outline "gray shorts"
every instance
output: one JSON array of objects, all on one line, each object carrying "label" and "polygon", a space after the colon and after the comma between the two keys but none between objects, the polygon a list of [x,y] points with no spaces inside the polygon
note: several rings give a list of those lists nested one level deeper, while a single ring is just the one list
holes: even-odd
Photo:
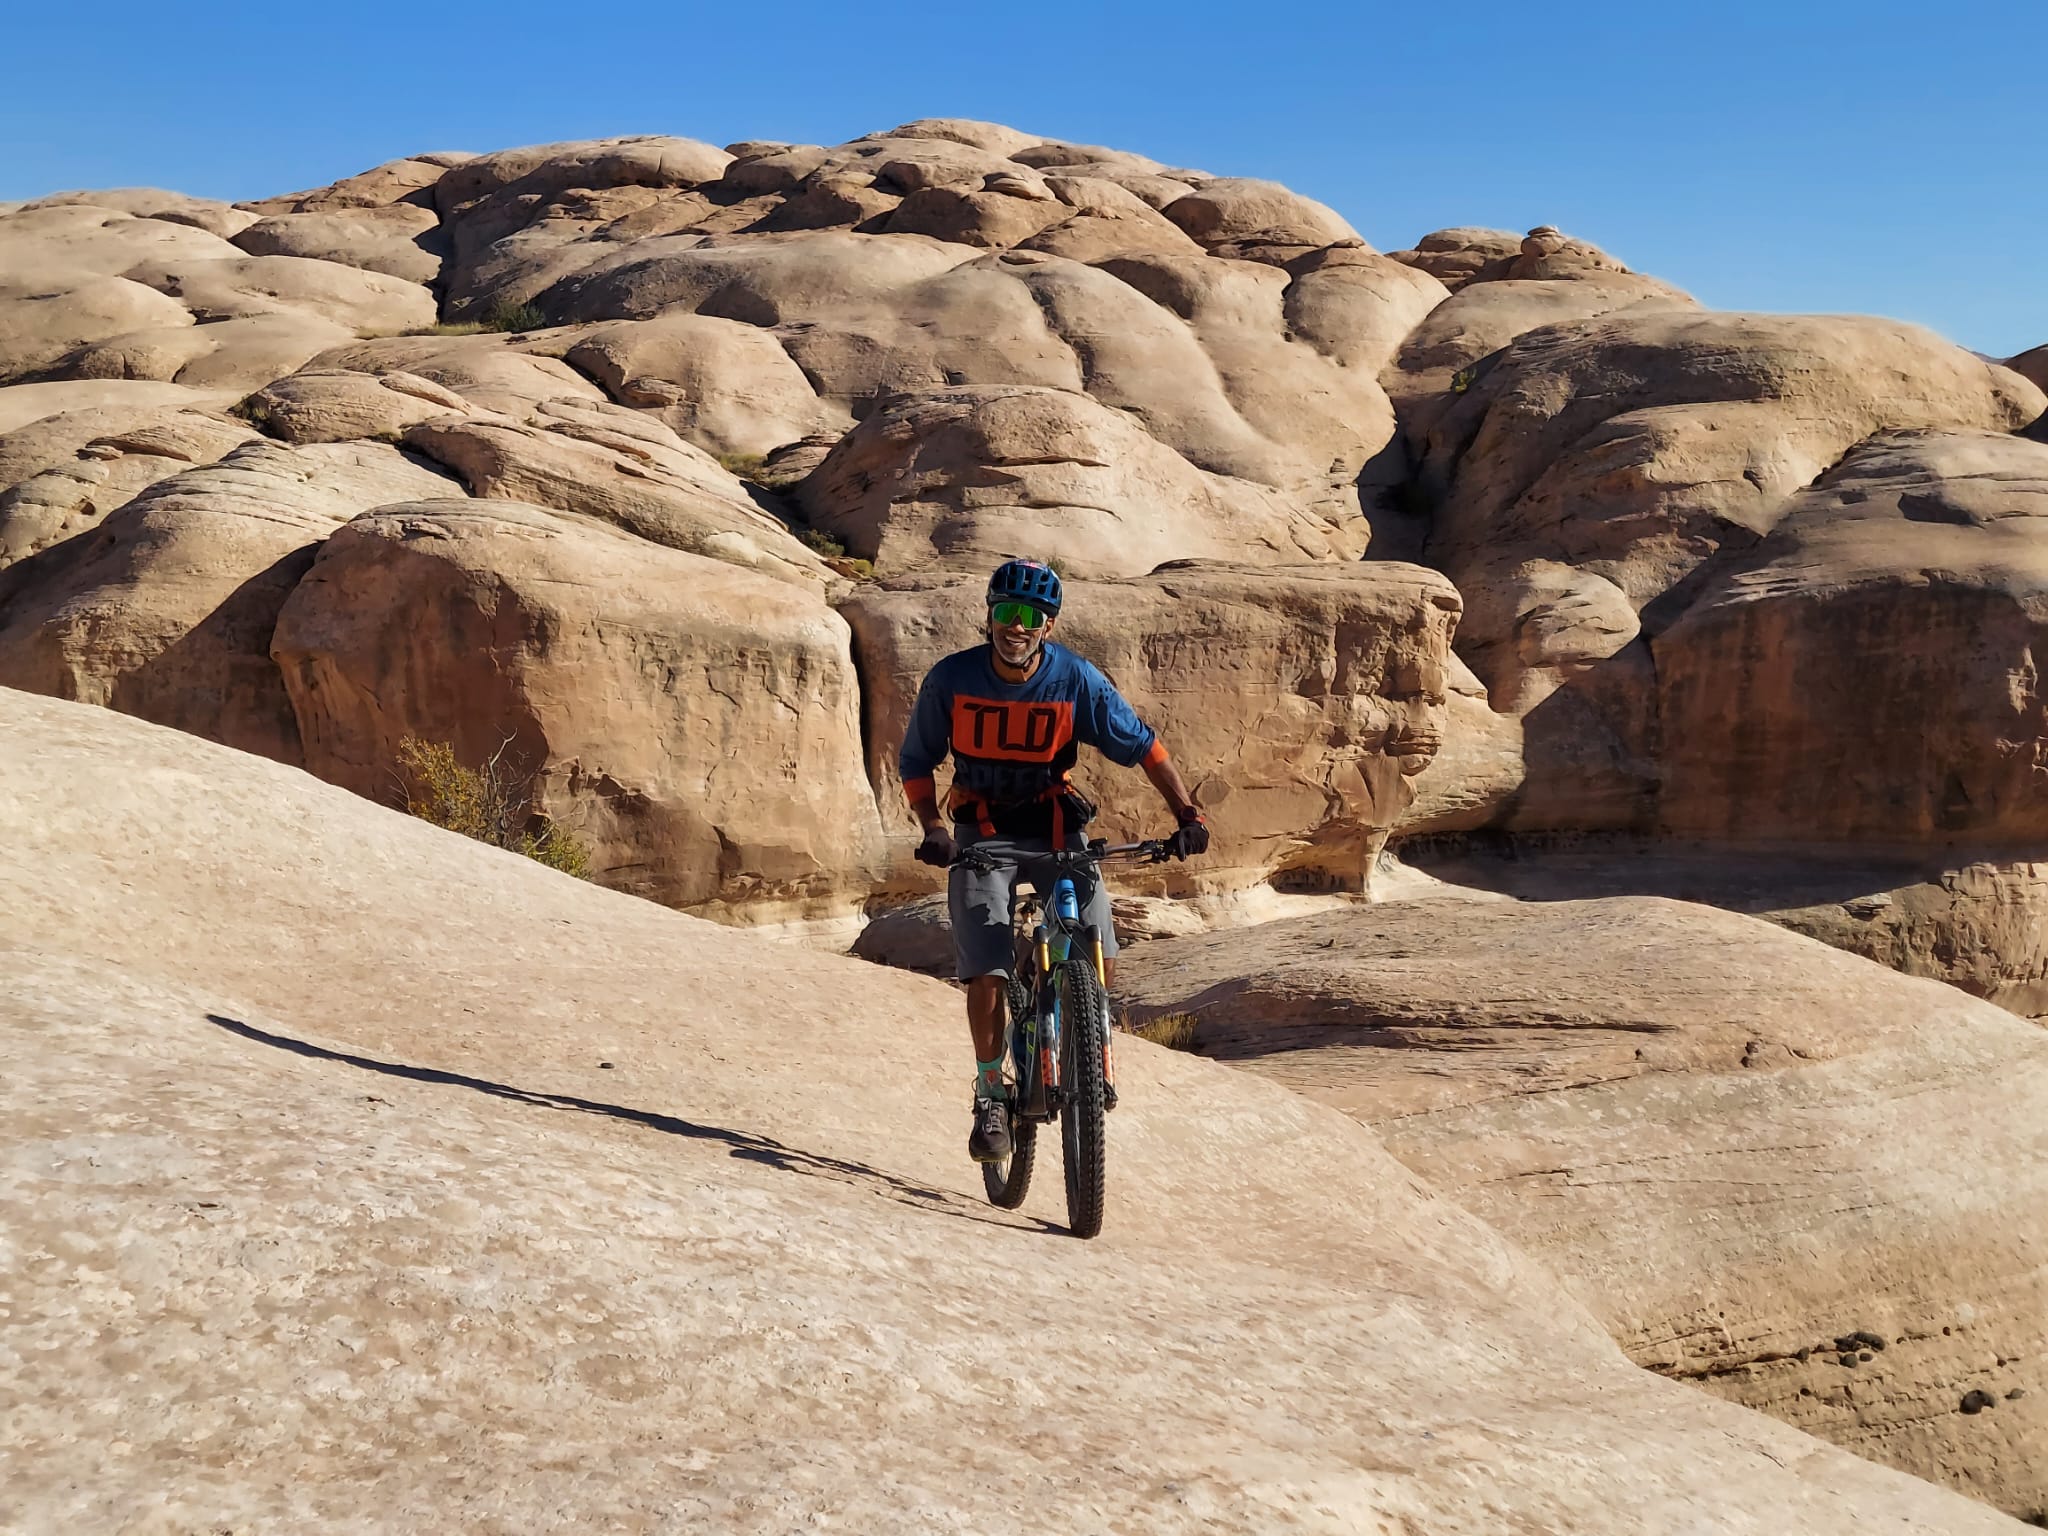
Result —
[{"label": "gray shorts", "polygon": [[[976,838],[962,845],[981,848],[1001,859],[1021,859],[1021,867],[1009,866],[986,872],[957,864],[949,872],[949,912],[957,959],[956,974],[959,980],[1012,975],[1014,958],[1012,911],[1016,886],[1021,880],[1047,895],[1061,872],[1051,861],[1031,857],[1053,851],[1051,839]],[[1107,890],[1085,870],[1070,871],[1080,899],[1082,922],[1096,926],[1105,959],[1117,953]]]}]

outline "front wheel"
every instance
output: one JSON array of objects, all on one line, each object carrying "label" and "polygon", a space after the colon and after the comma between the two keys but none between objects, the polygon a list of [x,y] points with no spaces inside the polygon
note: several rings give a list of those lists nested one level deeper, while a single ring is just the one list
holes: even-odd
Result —
[{"label": "front wheel", "polygon": [[1070,1230],[1080,1239],[1098,1236],[1103,1222],[1106,1157],[1105,1141],[1107,1018],[1104,995],[1090,954],[1069,959],[1062,971],[1062,1067],[1064,1103],[1061,1113],[1064,1169]]}]

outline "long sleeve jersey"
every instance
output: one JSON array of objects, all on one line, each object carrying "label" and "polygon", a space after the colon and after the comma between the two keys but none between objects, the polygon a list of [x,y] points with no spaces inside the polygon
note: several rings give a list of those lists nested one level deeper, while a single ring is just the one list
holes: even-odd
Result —
[{"label": "long sleeve jersey", "polygon": [[1007,683],[995,670],[992,646],[985,644],[949,655],[934,666],[922,684],[899,757],[899,771],[908,794],[931,793],[937,767],[951,751],[955,768],[947,806],[956,820],[977,822],[983,833],[1038,837],[1052,825],[1048,807],[1067,783],[1080,743],[1091,746],[1122,767],[1166,757],[1158,738],[1095,666],[1062,646],[1047,641],[1037,670],[1024,683]]}]

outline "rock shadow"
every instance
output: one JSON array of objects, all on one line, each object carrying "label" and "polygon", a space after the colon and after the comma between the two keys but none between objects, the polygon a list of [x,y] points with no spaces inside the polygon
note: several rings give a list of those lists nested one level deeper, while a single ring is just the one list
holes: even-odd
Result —
[{"label": "rock shadow", "polygon": [[623,1121],[687,1139],[725,1143],[732,1157],[800,1175],[865,1186],[907,1205],[967,1220],[1013,1228],[1022,1226],[1055,1233],[1062,1230],[1036,1217],[986,1215],[958,1194],[924,1186],[863,1163],[802,1150],[754,1133],[690,1121],[678,1116],[569,1095],[528,1089],[455,1072],[362,1056],[276,1033],[224,1015],[208,1013],[206,1021],[244,1039],[310,1059],[333,1062],[409,1081],[462,1088],[526,1106],[588,1114]]}]

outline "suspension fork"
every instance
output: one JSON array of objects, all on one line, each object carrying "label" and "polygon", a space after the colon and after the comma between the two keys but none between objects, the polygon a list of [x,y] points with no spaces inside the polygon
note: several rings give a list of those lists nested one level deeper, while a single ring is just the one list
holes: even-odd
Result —
[{"label": "suspension fork", "polygon": [[1107,1087],[1113,1091],[1115,1087],[1114,1052],[1113,1044],[1114,1032],[1109,1016],[1110,1002],[1106,979],[1106,962],[1100,933],[1091,925],[1085,931],[1085,941],[1095,969],[1104,1016],[1103,1020],[1102,1043],[1104,1080]]}]

